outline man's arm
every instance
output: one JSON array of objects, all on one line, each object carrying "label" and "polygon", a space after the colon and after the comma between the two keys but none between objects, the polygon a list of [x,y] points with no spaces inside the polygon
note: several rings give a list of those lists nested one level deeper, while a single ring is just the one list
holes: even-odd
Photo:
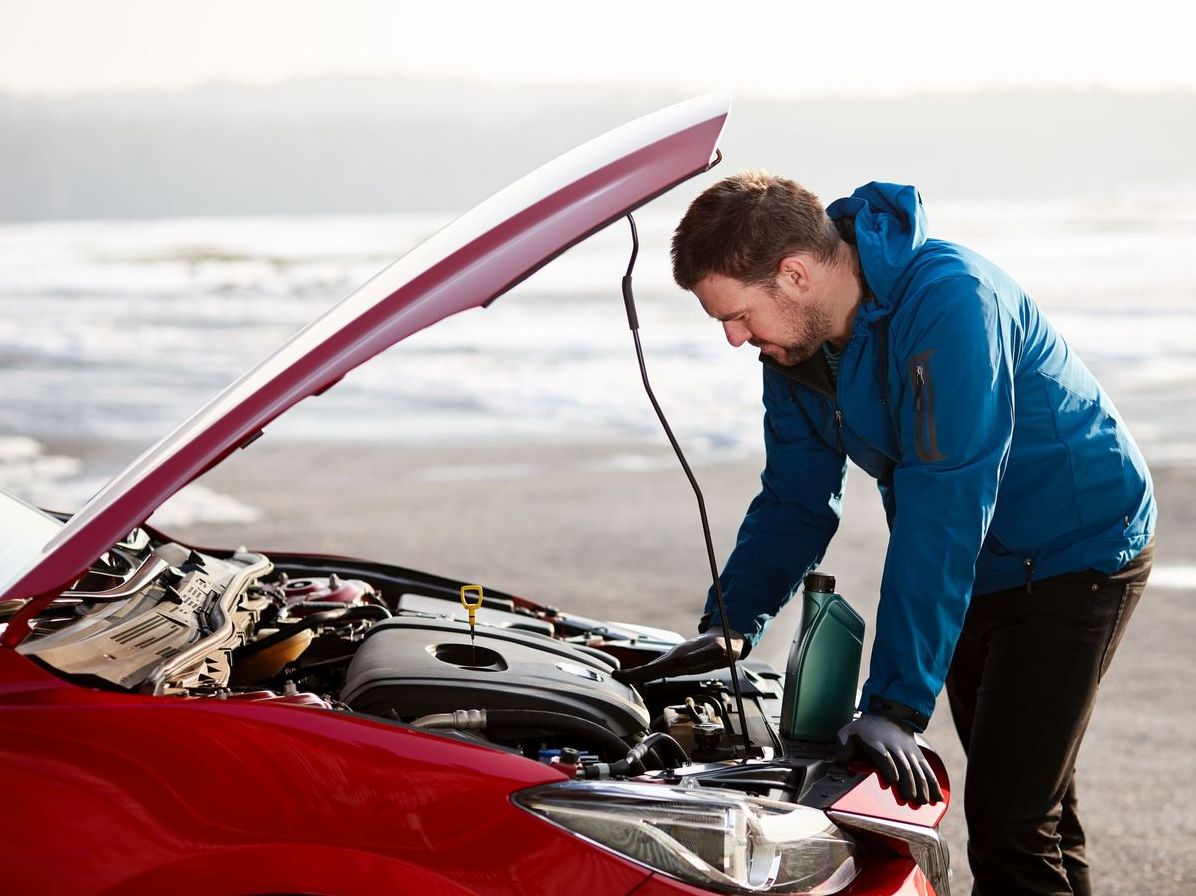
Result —
[{"label": "man's arm", "polygon": [[934,283],[900,312],[909,322],[893,322],[891,351],[902,384],[898,416],[902,458],[894,473],[893,492],[896,504],[882,583],[869,676],[863,691],[861,710],[898,719],[916,730],[924,730],[942,687],[970,599],[977,558],[994,512],[998,489],[1008,459],[1013,427],[1013,330],[990,286],[963,274]]},{"label": "man's arm", "polygon": [[[822,558],[839,522],[846,465],[845,458],[817,436],[804,410],[790,395],[791,382],[781,373],[764,366],[764,433],[766,466],[761,475],[762,489],[751,503],[741,525],[736,544],[720,576],[731,629],[745,637],[745,651],[758,642],[767,624],[786,602],[795,584]],[[719,627],[713,588],[710,589],[700,630]]]}]

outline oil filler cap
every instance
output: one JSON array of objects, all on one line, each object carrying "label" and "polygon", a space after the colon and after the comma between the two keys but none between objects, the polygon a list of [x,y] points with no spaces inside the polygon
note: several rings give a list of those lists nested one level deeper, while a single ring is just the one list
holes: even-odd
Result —
[{"label": "oil filler cap", "polygon": [[826,593],[834,593],[836,585],[835,576],[821,573],[810,573],[804,578],[803,583],[804,589],[808,591]]}]

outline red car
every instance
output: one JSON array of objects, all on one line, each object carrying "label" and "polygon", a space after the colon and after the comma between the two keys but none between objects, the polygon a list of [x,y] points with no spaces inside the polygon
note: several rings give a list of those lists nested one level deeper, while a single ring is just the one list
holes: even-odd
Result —
[{"label": "red car", "polygon": [[456,312],[487,304],[572,245],[713,164],[730,101],[715,94],[670,107],[593,140],[532,173],[449,225],[356,290],[135,461],[72,517],[55,517],[0,493],[0,746],[6,806],[0,837],[5,893],[215,894],[668,894],[673,893],[948,894],[948,857],[936,829],[948,805],[908,806],[867,766],[836,764],[833,746],[794,743],[777,734],[783,677],[763,664],[740,664],[741,702],[732,699],[730,671],[669,678],[632,687],[611,676],[618,668],[644,664],[681,640],[675,633],[584,618],[516,596],[386,564],[350,558],[191,547],[143,524],[178,489],[255,438],[280,414],[395,342]]}]

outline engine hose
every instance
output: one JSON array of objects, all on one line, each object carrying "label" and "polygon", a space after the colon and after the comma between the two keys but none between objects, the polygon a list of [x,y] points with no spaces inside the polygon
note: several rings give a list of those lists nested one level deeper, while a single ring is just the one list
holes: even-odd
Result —
[{"label": "engine hose", "polygon": [[536,710],[520,710],[499,709],[495,710],[461,710],[451,713],[442,713],[422,717],[412,722],[413,726],[423,728],[451,728],[461,730],[502,730],[511,731],[535,727],[548,730],[558,734],[571,734],[590,742],[598,743],[608,755],[622,756],[627,755],[628,748],[626,743],[609,729],[588,720],[562,713]]},{"label": "engine hose", "polygon": [[241,657],[249,656],[282,642],[304,630],[317,628],[326,623],[342,623],[366,618],[381,619],[390,618],[391,614],[386,608],[373,605],[364,605],[353,607],[342,607],[318,612],[305,616],[293,623],[286,625],[273,634],[249,643],[237,649],[237,655]]},{"label": "engine hose", "polygon": [[642,759],[649,753],[656,757],[662,768],[669,766],[661,760],[656,751],[657,746],[666,746],[678,765],[690,765],[690,759],[678,742],[669,735],[661,732],[653,732],[632,748],[623,759],[613,763],[593,763],[583,766],[579,776],[589,779],[595,778],[602,779],[618,776],[641,773],[646,770]]},{"label": "engine hose", "polygon": [[640,745],[646,745],[654,752],[658,752],[656,748],[661,745],[667,748],[666,752],[671,753],[676,765],[689,765],[691,761],[684,749],[671,735],[661,732],[654,732],[647,735]]},{"label": "engine hose", "polygon": [[623,774],[646,771],[643,759],[648,754],[661,769],[669,766],[655,749],[659,745],[668,745],[676,764],[689,765],[689,757],[680,746],[669,734],[654,732],[635,745],[624,760],[611,764],[611,774]]},{"label": "engine hose", "polygon": [[644,754],[648,752],[650,748],[638,743],[627,755],[624,759],[611,763],[589,763],[582,766],[579,775],[582,779],[605,779],[632,774],[639,774],[647,770],[642,761]]}]

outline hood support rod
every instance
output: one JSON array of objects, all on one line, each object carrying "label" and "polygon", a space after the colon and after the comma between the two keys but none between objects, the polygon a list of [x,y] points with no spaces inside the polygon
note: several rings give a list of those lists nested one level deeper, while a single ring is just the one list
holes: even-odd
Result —
[{"label": "hood support rod", "polygon": [[626,273],[622,280],[622,290],[629,324],[633,337],[642,380],[650,402],[694,491],[698,504],[713,584],[737,711],[740,718],[741,731],[745,752],[743,761],[748,761],[752,748],[747,729],[747,724],[737,666],[731,643],[731,638],[720,578],[715,557],[704,498],[696,479],[683,454],[682,450],[667,421],[650,385],[639,333],[638,317],[636,313],[632,289],[632,272],[638,255],[639,245],[637,228],[632,213],[626,216],[630,226],[633,247]]}]

